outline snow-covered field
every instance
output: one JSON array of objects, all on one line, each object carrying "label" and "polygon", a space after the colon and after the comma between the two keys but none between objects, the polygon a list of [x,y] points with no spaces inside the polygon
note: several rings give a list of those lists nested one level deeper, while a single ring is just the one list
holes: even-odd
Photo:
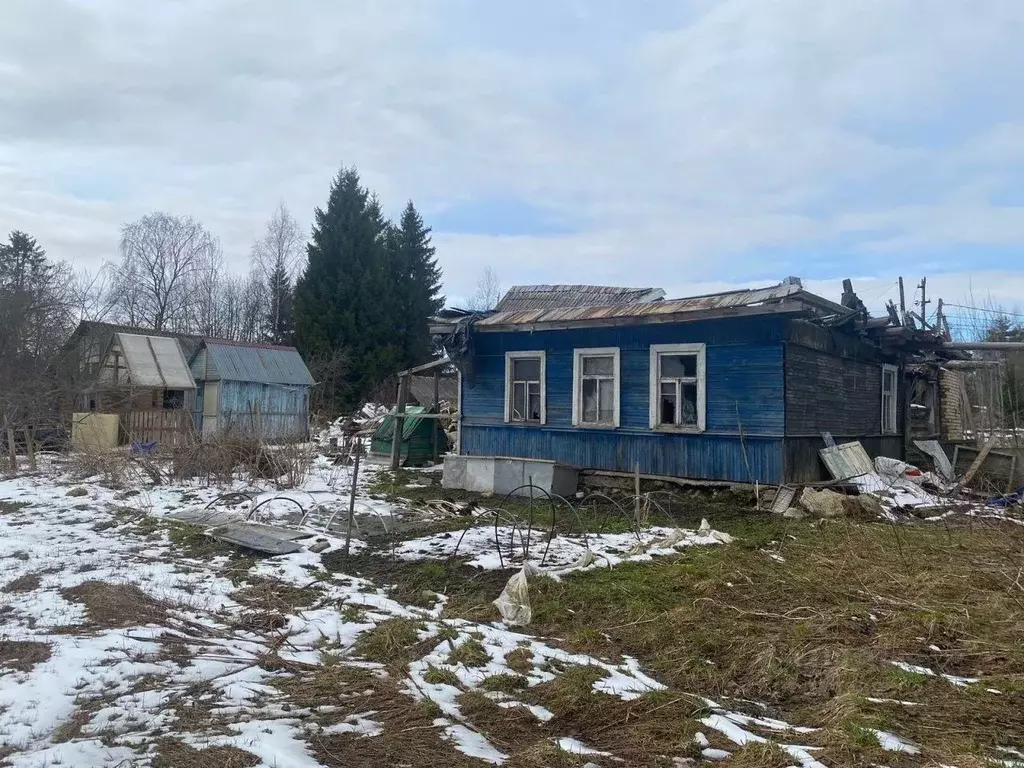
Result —
[{"label": "snow-covered field", "polygon": [[[130,490],[105,488],[98,478],[74,479],[56,462],[37,475],[0,481],[0,755],[17,768],[53,766],[144,766],[158,764],[166,738],[193,748],[232,747],[251,753],[265,766],[299,768],[346,762],[324,762],[324,738],[348,738],[356,750],[360,739],[383,739],[389,726],[369,710],[327,699],[319,706],[297,706],[284,683],[310,671],[343,664],[382,680],[390,675],[382,664],[360,659],[354,648],[359,637],[392,620],[414,621],[425,651],[410,663],[398,687],[405,707],[427,699],[436,707],[430,727],[461,756],[499,765],[508,757],[462,716],[457,695],[496,675],[512,674],[505,660],[516,649],[528,649],[533,669],[526,677],[529,687],[552,681],[563,670],[583,666],[601,671],[593,688],[627,700],[664,687],[644,673],[634,659],[603,660],[561,651],[556,644],[502,626],[441,617],[443,598],[430,607],[402,605],[372,582],[323,569],[320,555],[307,551],[274,558],[243,559],[223,551],[201,556],[171,536],[163,518],[173,511],[203,507],[227,489],[138,483]],[[321,460],[301,489],[284,493],[310,505],[342,506],[347,502],[348,474]],[[651,556],[635,537],[590,538],[599,562]],[[483,567],[496,567],[490,527],[473,528],[463,545],[465,556]],[[255,620],[253,594],[261,589],[292,595],[294,606],[274,605],[275,621],[265,627]],[[656,552],[717,543],[711,534],[687,532],[666,543],[662,531],[647,535]],[[449,538],[426,537],[401,544],[400,558],[443,557]],[[448,659],[453,650],[467,643],[482,645],[489,659],[474,668]],[[393,520],[396,512],[385,502],[369,498],[361,482],[356,511]],[[504,708],[524,708],[544,723],[552,714],[503,693],[487,693]],[[552,565],[565,567],[587,548],[561,542],[552,554]],[[262,507],[265,519],[296,518],[295,505],[273,501]],[[568,736],[557,743],[570,752],[587,749]],[[343,546],[340,537],[322,534],[332,552]],[[458,687],[435,680],[445,670],[461,683]],[[265,488],[257,501],[276,496]]]},{"label": "snow-covered field", "polygon": [[[386,567],[377,582],[325,568],[325,561],[344,546],[336,527],[322,528],[332,513],[347,510],[350,472],[319,458],[301,488],[284,492],[237,483],[229,489],[186,484],[154,486],[143,478],[120,490],[69,475],[60,459],[34,475],[0,481],[0,761],[18,768],[65,766],[175,766],[187,756],[211,756],[195,765],[255,765],[277,768],[354,765],[502,765],[512,757],[509,745],[466,713],[466,695],[476,695],[543,730],[538,739],[581,766],[623,765],[615,754],[587,744],[534,695],[574,671],[586,673],[589,689],[624,703],[665,692],[666,687],[630,656],[610,658],[566,651],[561,640],[533,635],[527,627],[469,620],[446,611],[446,597],[429,592],[412,606],[389,596]],[[449,560],[453,555],[480,572],[524,566],[539,567],[554,578],[573,571],[610,567],[730,542],[730,537],[711,529],[652,528],[639,533],[550,537],[504,525],[498,527],[503,556],[498,555],[492,518],[477,509],[481,521],[465,532],[440,529],[374,549],[358,532],[352,550],[400,564]],[[261,501],[258,518],[299,526],[305,511],[319,506],[325,514],[305,519],[327,550],[257,558],[170,523],[171,512],[200,509],[227,491],[246,491],[254,500],[234,507],[240,519]],[[818,729],[745,712],[690,692],[698,728],[689,756],[663,755],[674,766],[728,758],[731,748],[776,741],[796,766],[823,766],[803,740]],[[431,514],[370,496],[375,469],[370,467],[357,487],[356,513],[394,533],[408,517],[420,523]],[[877,730],[879,745],[895,753],[913,754],[916,746],[887,731]],[[436,512],[442,524],[454,513],[443,508]]]}]

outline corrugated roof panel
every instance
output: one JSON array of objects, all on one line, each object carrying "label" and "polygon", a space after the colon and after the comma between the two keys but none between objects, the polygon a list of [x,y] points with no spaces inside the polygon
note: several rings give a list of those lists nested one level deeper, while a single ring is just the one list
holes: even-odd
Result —
[{"label": "corrugated roof panel", "polygon": [[523,285],[511,287],[495,308],[499,312],[516,312],[523,311],[619,304],[627,304],[654,301],[664,297],[664,291],[656,288],[636,288],[584,285]]},{"label": "corrugated roof panel", "polygon": [[176,338],[119,333],[117,336],[133,385],[138,387],[172,389],[195,389],[195,382]]},{"label": "corrugated roof panel", "polygon": [[312,386],[314,382],[313,378],[298,352],[294,348],[265,345],[249,345],[222,343],[207,341],[206,348],[216,370],[217,379],[223,380],[298,386]]}]

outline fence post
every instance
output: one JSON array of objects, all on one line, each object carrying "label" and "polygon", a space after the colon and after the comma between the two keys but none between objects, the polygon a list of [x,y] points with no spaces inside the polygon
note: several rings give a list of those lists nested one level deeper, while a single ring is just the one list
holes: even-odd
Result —
[{"label": "fence post", "polygon": [[15,438],[15,429],[5,421],[5,428],[10,465],[12,473],[16,473],[18,471],[18,467]]},{"label": "fence post", "polygon": [[396,407],[394,430],[392,441],[391,464],[391,469],[396,472],[400,466],[400,456],[404,433],[404,424],[406,403],[408,396],[409,378],[406,374],[400,377],[398,396],[398,401]]},{"label": "fence post", "polygon": [[37,471],[37,465],[34,442],[34,438],[33,434],[34,430],[32,426],[26,426],[24,430],[26,445],[26,451],[28,459],[29,470],[33,472]]},{"label": "fence post", "polygon": [[359,471],[361,451],[361,441],[357,438],[355,444],[355,453],[350,494],[346,536],[345,540],[344,557],[347,562],[349,556],[352,532],[354,521],[354,508]]}]

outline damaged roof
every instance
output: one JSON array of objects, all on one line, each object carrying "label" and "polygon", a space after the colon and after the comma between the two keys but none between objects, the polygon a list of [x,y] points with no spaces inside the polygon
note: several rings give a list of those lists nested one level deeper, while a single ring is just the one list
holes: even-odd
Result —
[{"label": "damaged roof", "polygon": [[497,312],[512,312],[533,311],[560,308],[602,306],[651,302],[663,299],[666,293],[660,288],[635,288],[587,285],[521,285],[511,287],[495,308]]},{"label": "damaged roof", "polygon": [[477,321],[474,326],[481,330],[497,330],[510,327],[527,326],[545,326],[567,324],[601,324],[634,318],[641,322],[666,322],[681,315],[718,310],[736,310],[735,314],[750,314],[758,312],[741,311],[758,307],[763,312],[788,310],[797,311],[811,309],[820,314],[839,315],[851,315],[853,310],[805,291],[799,283],[793,282],[762,288],[741,290],[672,300],[620,303],[507,311],[498,311]]},{"label": "damaged roof", "polygon": [[124,359],[132,383],[135,387],[160,389],[187,390],[195,389],[195,383],[177,340],[171,337],[117,333],[116,337],[120,352]]}]

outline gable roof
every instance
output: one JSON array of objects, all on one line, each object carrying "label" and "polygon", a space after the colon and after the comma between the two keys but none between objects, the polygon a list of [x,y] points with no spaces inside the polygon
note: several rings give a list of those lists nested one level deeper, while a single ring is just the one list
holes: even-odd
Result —
[{"label": "gable roof", "polygon": [[679,299],[651,302],[553,308],[521,311],[499,311],[476,321],[475,326],[481,331],[526,327],[560,327],[566,324],[580,326],[614,324],[629,319],[642,323],[671,322],[713,314],[732,315],[811,311],[821,315],[848,316],[854,314],[853,310],[806,291],[796,281],[763,288],[740,290]]},{"label": "gable roof", "polygon": [[159,389],[188,390],[195,388],[195,382],[179,345],[178,340],[170,337],[117,333],[114,338],[127,367],[131,383],[135,387]]},{"label": "gable roof", "polygon": [[641,303],[656,301],[664,298],[666,292],[657,288],[634,288],[586,285],[521,285],[511,287],[495,308],[497,312],[515,312],[562,308],[601,306]]},{"label": "gable roof", "polygon": [[201,336],[190,334],[165,331],[158,331],[142,327],[137,327],[97,321],[82,320],[65,346],[71,344],[76,338],[88,335],[103,340],[103,346],[116,334],[121,333],[154,337],[171,338],[179,340],[186,359],[190,358],[198,348],[202,340]]},{"label": "gable roof", "polygon": [[202,341],[200,349],[194,354],[190,362],[191,368],[197,379],[208,381],[224,380],[295,386],[311,386],[315,383],[313,378],[297,350],[292,347],[272,345],[248,344],[208,339]]}]

